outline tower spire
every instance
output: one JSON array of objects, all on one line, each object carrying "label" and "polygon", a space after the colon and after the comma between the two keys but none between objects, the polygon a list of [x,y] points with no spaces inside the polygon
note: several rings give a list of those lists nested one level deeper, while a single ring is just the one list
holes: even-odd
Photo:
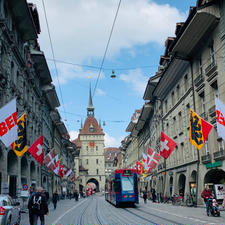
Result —
[{"label": "tower spire", "polygon": [[91,88],[91,84],[90,83],[89,94],[89,101],[87,111],[87,116],[90,117],[94,117],[94,108],[92,100]]}]

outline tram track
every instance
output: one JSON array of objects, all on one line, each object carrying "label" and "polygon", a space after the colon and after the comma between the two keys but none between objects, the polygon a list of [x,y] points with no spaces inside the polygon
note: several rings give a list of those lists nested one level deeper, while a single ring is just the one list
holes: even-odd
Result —
[{"label": "tram track", "polygon": [[83,207],[85,205],[87,207],[84,207],[81,213],[78,221],[80,222],[78,223],[76,223],[81,225],[86,223],[84,223],[84,216],[86,212],[89,207],[90,206],[89,201],[86,201],[87,204],[82,204]]},{"label": "tram track", "polygon": [[[161,219],[164,220],[168,221],[169,223],[183,225],[185,224],[179,223],[176,222],[178,221],[171,220],[165,217],[160,216],[149,212],[146,212],[146,211],[136,207],[133,209],[135,209],[140,212],[144,213],[148,215],[156,217]],[[134,214],[140,218],[141,218],[155,224],[159,224],[157,223],[156,223],[145,218],[146,217],[141,216],[138,214],[133,212],[133,211],[126,209],[124,209],[128,212]]]}]

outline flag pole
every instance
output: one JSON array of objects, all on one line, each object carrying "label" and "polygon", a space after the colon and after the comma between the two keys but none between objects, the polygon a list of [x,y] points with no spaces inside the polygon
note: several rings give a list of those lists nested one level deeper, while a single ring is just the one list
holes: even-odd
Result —
[{"label": "flag pole", "polygon": [[[198,204],[197,205],[198,201],[198,191],[199,181],[198,183],[199,177],[199,173],[200,157],[199,151],[197,148],[197,166],[196,181],[196,202],[194,203],[196,208]],[[190,59],[189,61],[191,69],[191,80],[192,84],[193,96],[192,94],[193,98],[193,102],[194,110],[196,112],[195,94],[194,84],[193,71],[193,63]],[[189,128],[190,130],[190,127]]]}]

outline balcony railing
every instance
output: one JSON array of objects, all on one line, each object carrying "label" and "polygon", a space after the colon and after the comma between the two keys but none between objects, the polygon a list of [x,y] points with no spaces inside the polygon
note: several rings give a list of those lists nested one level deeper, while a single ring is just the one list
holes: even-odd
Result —
[{"label": "balcony railing", "polygon": [[216,109],[214,104],[209,110],[209,113],[210,117],[214,117],[216,114]]},{"label": "balcony railing", "polygon": [[210,64],[209,65],[205,70],[206,77],[207,75],[209,77],[215,70],[216,72],[217,67],[215,61]]},{"label": "balcony railing", "polygon": [[210,162],[211,162],[211,154],[206,154],[208,155],[204,155],[201,157],[202,163],[206,164]]},{"label": "balcony railing", "polygon": [[194,81],[195,86],[197,87],[201,85],[204,81],[204,77],[201,73]]},{"label": "balcony railing", "polygon": [[220,148],[220,151],[216,152],[212,155],[214,155],[214,160],[220,160],[225,159],[225,152],[223,148]]}]

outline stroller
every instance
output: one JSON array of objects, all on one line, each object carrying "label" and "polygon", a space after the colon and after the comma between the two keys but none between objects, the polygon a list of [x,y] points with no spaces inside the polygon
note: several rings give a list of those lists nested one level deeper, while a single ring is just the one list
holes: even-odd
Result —
[{"label": "stroller", "polygon": [[213,204],[213,200],[214,199],[210,198],[208,200],[208,205],[210,213],[212,216],[216,216],[220,217],[220,211],[219,207],[214,207]]}]

